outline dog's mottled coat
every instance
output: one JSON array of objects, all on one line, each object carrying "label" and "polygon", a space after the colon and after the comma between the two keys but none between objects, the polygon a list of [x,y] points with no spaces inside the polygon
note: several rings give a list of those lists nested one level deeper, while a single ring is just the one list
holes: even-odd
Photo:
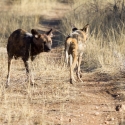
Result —
[{"label": "dog's mottled coat", "polygon": [[65,45],[65,57],[67,64],[68,62],[68,57],[70,57],[70,82],[72,85],[73,81],[76,81],[73,74],[74,69],[76,66],[77,64],[77,76],[80,81],[82,81],[81,77],[80,66],[82,58],[83,53],[86,46],[86,41],[88,37],[88,30],[89,26],[88,24],[84,26],[83,29],[79,29],[75,28],[71,31],[74,31],[66,38]]},{"label": "dog's mottled coat", "polygon": [[7,47],[8,61],[8,72],[6,85],[8,86],[9,85],[10,77],[10,71],[11,61],[13,57],[16,59],[18,59],[18,57],[21,57],[24,63],[26,70],[27,75],[29,76],[28,73],[29,75],[29,71],[28,60],[30,56],[32,61],[34,60],[34,59],[39,53],[44,52],[48,52],[51,50],[52,42],[52,38],[51,40],[52,36],[53,38],[52,29],[45,33],[46,34],[41,34],[39,33],[34,29],[31,30],[31,33],[28,32],[22,29],[18,29],[16,30],[12,33],[8,39]]}]

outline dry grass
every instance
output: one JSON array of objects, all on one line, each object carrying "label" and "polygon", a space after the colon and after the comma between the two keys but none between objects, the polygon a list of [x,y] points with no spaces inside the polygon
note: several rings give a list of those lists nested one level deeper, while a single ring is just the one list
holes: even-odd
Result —
[{"label": "dry grass", "polygon": [[[33,87],[29,86],[29,83],[25,81],[26,76],[25,75],[25,69],[22,61],[21,60],[15,61],[13,60],[12,66],[11,83],[11,87],[7,89],[4,88],[4,87],[6,80],[7,69],[7,65],[3,65],[8,63],[7,62],[7,54],[5,49],[1,47],[0,54],[0,90],[0,124],[9,125],[23,124],[28,125],[44,125],[49,124],[54,125],[54,122],[52,121],[45,120],[46,112],[46,106],[51,105],[48,103],[54,103],[55,102],[59,103],[67,98],[68,94],[64,99],[63,92],[66,94],[69,92],[67,84],[62,83],[62,79],[67,79],[67,75],[65,76],[64,77],[64,73],[66,69],[62,69],[62,67],[60,64],[60,57],[54,57],[55,55],[53,54],[49,56],[49,54],[43,54],[36,58],[35,62],[33,64],[33,72],[37,85],[38,86]],[[6,7],[5,9],[1,10],[0,15],[2,17],[0,20],[0,24],[1,22],[0,28],[2,29],[0,32],[1,39],[0,40],[0,46],[1,46],[5,47],[6,45],[7,39],[12,31],[13,31],[18,28],[22,28],[30,32],[31,28],[35,28],[36,26],[38,27],[43,15],[52,9],[53,6],[55,6],[56,1],[50,0],[45,1],[45,0],[42,1],[38,0],[34,2],[35,1],[28,1],[24,0],[20,2],[22,3],[21,4],[17,4],[9,5],[9,3],[5,4],[5,2],[1,0],[1,7]],[[50,82],[51,83],[54,82],[54,84],[49,87]],[[59,110],[63,111],[62,107],[58,107],[60,108]],[[8,9],[9,7],[9,11],[8,13]],[[59,85],[57,88],[57,84]],[[47,89],[46,85],[48,85]]]},{"label": "dry grass", "polygon": [[[79,28],[82,28],[85,24],[89,23],[90,25],[90,37],[86,44],[87,46],[84,57],[84,63],[86,64],[86,68],[90,69],[102,68],[102,70],[111,70],[111,68],[113,72],[117,71],[124,70],[125,64],[125,59],[124,61],[125,55],[124,49],[125,47],[124,40],[123,40],[125,36],[124,34],[125,30],[124,19],[124,5],[123,1],[118,1],[115,3],[114,1],[108,2],[105,1],[104,3],[98,0],[96,1],[91,2],[84,4],[80,3],[79,7],[76,3],[77,7],[73,5],[71,12],[66,15],[62,20],[61,29],[64,34],[64,36],[66,36],[71,32],[71,25],[74,25]],[[83,1],[78,1],[81,2]],[[64,38],[65,41],[65,37]]]},{"label": "dry grass", "polygon": [[[1,6],[0,13],[0,17],[3,17],[1,18],[0,19],[0,29],[3,29],[0,32],[1,37],[0,40],[0,45],[2,46],[6,46],[7,40],[10,34],[16,29],[21,28],[26,30],[30,32],[31,28],[41,27],[41,23],[44,19],[42,18],[49,13],[54,14],[52,13],[51,12],[52,8],[59,4],[56,1],[56,0],[37,0],[31,0],[29,3],[29,0],[22,0],[19,2],[11,2],[14,4],[9,4],[8,1],[4,1],[4,0],[0,2],[1,3],[0,8]],[[18,1],[20,0],[16,0],[14,1]]]},{"label": "dry grass", "polygon": [[[57,1],[58,0],[34,0],[36,1],[32,0],[28,1],[30,0],[5,0],[7,1],[2,0],[2,2],[1,2],[3,6],[4,6],[8,5],[7,6],[10,10],[10,11],[19,13],[23,15],[39,15],[45,13],[43,12],[48,13],[49,10],[53,10],[51,9],[58,4]],[[6,10],[5,8],[4,11]]]},{"label": "dry grass", "polygon": [[[117,81],[114,74],[119,73],[119,71],[124,71],[125,65],[125,54],[124,47],[125,49],[124,36],[125,38],[124,31],[125,27],[123,18],[122,16],[122,20],[116,17],[120,15],[122,11],[121,4],[116,4],[119,8],[117,14],[113,14],[113,6],[115,5],[113,0],[108,0],[103,3],[98,0],[94,0],[93,2],[88,2],[88,0],[77,0],[79,1],[72,0],[72,2],[68,0],[70,11],[63,17],[62,22],[60,26],[61,31],[64,36],[70,33],[71,27],[71,23],[75,24],[78,28],[82,28],[86,23],[90,23],[90,37],[87,42],[87,46],[86,50],[84,54],[82,70],[90,71],[84,74],[84,84],[78,83],[75,85],[70,85],[68,81],[69,81],[69,70],[67,67],[63,67],[63,53],[64,47],[59,48],[55,49],[50,53],[41,53],[35,60],[32,65],[29,59],[31,69],[35,79],[36,86],[30,86],[28,82],[25,81],[26,77],[25,73],[25,69],[22,60],[13,60],[11,74],[10,87],[6,89],[4,86],[6,82],[7,68],[7,54],[5,48],[0,48],[0,118],[0,124],[5,125],[59,125],[76,124],[74,125],[85,123],[90,125],[94,124],[93,121],[95,121],[95,125],[103,124],[104,122],[100,121],[101,118],[104,121],[110,116],[114,118],[114,124],[117,124],[124,119],[124,114],[122,111],[122,117],[120,112],[116,113],[115,108],[116,103],[123,103],[124,105],[124,100],[117,102],[111,95],[107,94],[106,90],[109,89],[114,90],[125,95],[124,90],[124,78],[120,74],[119,78],[122,80]],[[3,0],[0,5],[1,5],[0,14],[0,30],[0,46],[6,47],[7,38],[8,38],[11,32],[18,28],[22,28],[30,32],[31,28],[39,27],[44,15],[50,13],[54,7],[59,5],[58,0],[34,0],[30,0],[30,2],[27,0],[22,0],[18,3],[8,3],[8,0],[5,1]],[[96,77],[92,71],[97,69],[99,69],[99,73]],[[94,115],[99,108],[100,114],[97,116]],[[114,17],[109,21],[108,20],[109,16]],[[59,40],[63,43],[65,37]],[[119,90],[116,86],[121,85]],[[99,107],[97,110],[94,106]],[[63,2],[67,2],[67,1],[63,0]]]},{"label": "dry grass", "polygon": [[[100,73],[100,71],[96,77],[93,73],[84,73],[84,84],[78,82],[74,85],[72,85],[68,82],[69,80],[69,72],[67,67],[63,67],[61,59],[62,55],[58,55],[58,54],[62,52],[57,49],[56,51],[49,53],[43,53],[38,56],[35,60],[32,65],[32,71],[35,78],[35,86],[30,86],[26,80],[25,69],[22,60],[13,60],[11,72],[10,88],[9,86],[6,90],[4,86],[6,82],[7,66],[7,55],[5,52],[1,52],[0,57],[1,62],[0,63],[0,76],[1,80],[0,89],[0,124],[9,125],[16,125],[16,124],[20,125],[24,124],[25,125],[58,125],[56,124],[66,125],[70,123],[83,125],[80,123],[84,123],[92,125],[93,124],[91,119],[95,119],[95,125],[97,125],[107,119],[107,113],[108,115],[108,119],[112,117],[116,119],[112,122],[117,124],[117,123],[124,119],[124,112],[115,112],[115,106],[120,103],[120,104],[124,104],[124,100],[119,101],[114,103],[114,101],[111,96],[110,96],[105,92],[106,90],[112,93],[112,90],[115,89],[116,90],[115,94],[123,93],[124,89],[123,90],[124,84],[122,81],[123,79],[120,81],[116,81],[112,83],[113,74]],[[94,114],[99,112],[98,117]],[[31,69],[31,63],[29,59],[30,67]],[[57,56],[54,53],[58,53]],[[86,120],[89,118],[91,120]],[[118,91],[117,86],[119,89]]]},{"label": "dry grass", "polygon": [[[36,59],[32,65],[32,71],[35,78],[35,83],[38,85],[33,86],[33,87],[29,85],[29,83],[25,81],[26,78],[24,65],[22,61],[23,60],[13,60],[12,64],[11,73],[11,79],[10,83],[11,83],[10,87],[6,90],[4,86],[6,82],[6,78],[7,70],[6,71],[7,67],[8,66],[3,64],[7,64],[7,54],[3,51],[0,55],[0,59],[2,60],[0,64],[0,76],[1,80],[0,89],[0,124],[10,125],[14,125],[18,123],[19,125],[23,124],[34,125],[38,124],[42,125],[47,124],[47,125],[51,124],[52,125],[55,123],[44,119],[47,117],[48,107],[49,106],[54,103],[60,103],[68,99],[69,99],[69,85],[65,82],[69,79],[68,78],[67,70],[59,63],[62,63],[59,56],[59,58],[57,58],[53,57],[54,53],[47,54],[45,53],[40,54]],[[62,106],[61,104],[58,110],[61,112],[64,110]],[[31,67],[31,61],[30,63],[29,61],[30,65]]]}]

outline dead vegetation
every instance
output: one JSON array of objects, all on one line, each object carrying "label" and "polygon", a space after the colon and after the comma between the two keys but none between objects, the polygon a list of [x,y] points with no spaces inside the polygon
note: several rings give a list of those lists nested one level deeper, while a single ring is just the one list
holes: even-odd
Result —
[{"label": "dead vegetation", "polygon": [[[0,34],[0,55],[0,124],[6,125],[47,125],[96,125],[124,125],[125,121],[125,74],[125,66],[124,62],[125,54],[124,47],[125,49],[124,38],[124,0],[116,1],[111,0],[99,3],[99,0],[94,0],[91,2],[80,0],[77,2],[72,3],[68,0],[68,4],[63,0],[57,1],[49,0],[39,3],[39,0],[35,3],[31,1],[30,4],[26,0],[22,0],[22,4],[5,4],[5,1],[1,1],[0,8],[0,27],[1,29]],[[20,60],[13,60],[12,63],[11,86],[5,90],[6,77],[7,75],[7,54],[5,49],[8,36],[17,28],[23,28],[30,32],[31,27],[47,31],[52,26],[56,29],[55,32],[56,37],[53,39],[55,48],[54,47],[51,53],[43,53],[38,56],[33,63],[32,71],[36,82],[34,86],[30,86],[28,82],[25,81],[26,77],[23,62]],[[78,82],[72,86],[69,82],[69,68],[63,66],[64,50],[63,42],[66,35],[70,33],[71,25],[72,23],[80,29],[85,23],[90,23],[90,38],[88,39],[87,48],[83,56],[83,59],[81,67],[83,76],[82,79],[84,83]],[[113,12],[116,8],[117,12]],[[68,12],[64,14],[61,12],[67,12]],[[59,22],[61,18],[62,23]]]},{"label": "dead vegetation", "polygon": [[62,21],[61,28],[62,32],[65,33],[65,37],[66,36],[71,32],[71,28],[72,24],[79,28],[88,23],[90,24],[90,37],[87,44],[87,48],[85,54],[85,62],[89,69],[99,68],[100,67],[105,70],[112,69],[113,69],[113,72],[120,70],[124,70],[124,61],[125,55],[124,46],[125,48],[124,39],[124,34],[125,30],[124,19],[124,1],[120,0],[121,1],[112,1],[111,3],[105,2],[104,3],[97,0],[85,4],[81,4],[74,8],[73,6],[71,12],[66,15],[65,16]]}]

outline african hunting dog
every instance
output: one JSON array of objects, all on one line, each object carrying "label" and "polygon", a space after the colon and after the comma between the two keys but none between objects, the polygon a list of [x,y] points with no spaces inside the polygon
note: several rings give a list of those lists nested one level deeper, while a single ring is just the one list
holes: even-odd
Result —
[{"label": "african hunting dog", "polygon": [[76,66],[77,64],[77,78],[82,82],[81,76],[80,67],[81,62],[83,53],[86,46],[85,43],[88,37],[88,30],[89,26],[88,24],[84,26],[83,29],[79,29],[75,28],[72,29],[72,33],[66,38],[65,45],[65,57],[67,64],[68,62],[68,57],[70,57],[70,82],[72,85],[73,81],[76,82],[76,81],[73,74],[74,69]]},{"label": "african hunting dog", "polygon": [[[7,47],[8,59],[8,72],[6,86],[10,85],[9,84],[10,78],[10,71],[11,61],[13,57],[16,59],[19,57],[21,57],[24,63],[26,70],[27,76],[29,77],[29,71],[28,60],[30,56],[32,61],[34,60],[34,59],[39,53],[44,52],[48,52],[51,50],[52,42],[52,38],[51,40],[52,36],[53,38],[52,29],[45,33],[46,34],[41,34],[39,33],[34,29],[31,30],[31,33],[28,32],[22,29],[18,29],[16,30],[12,33],[8,39]],[[33,82],[32,79],[31,82]]]}]

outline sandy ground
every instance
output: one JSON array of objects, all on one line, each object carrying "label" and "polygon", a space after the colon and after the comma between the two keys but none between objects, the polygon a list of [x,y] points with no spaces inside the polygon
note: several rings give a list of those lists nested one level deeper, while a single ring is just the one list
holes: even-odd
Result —
[{"label": "sandy ground", "polygon": [[[31,125],[41,125],[42,123],[46,125],[125,125],[125,73],[123,72],[115,74],[105,73],[100,70],[90,71],[92,72],[87,72],[83,71],[83,83],[78,82],[73,85],[69,83],[69,69],[65,68],[64,69],[58,64],[56,67],[56,63],[53,63],[54,66],[46,67],[45,64],[43,62],[43,66],[40,70],[35,68],[35,79],[37,86],[33,87],[29,89],[25,89],[25,84],[22,84],[25,76],[24,70],[25,69],[17,65],[22,65],[22,63],[18,64],[17,61],[14,61],[15,67],[14,65],[12,71],[16,71],[14,75],[14,72],[11,77],[11,86],[5,90],[10,100],[18,97],[18,99],[25,102],[29,95],[28,91],[30,90],[31,98],[28,105],[33,112],[33,116],[28,120],[31,121]],[[58,30],[59,16],[62,11],[59,11],[59,8],[55,8],[53,16],[47,15],[44,21],[41,22],[43,26],[47,27],[48,25],[56,27]],[[57,63],[61,59],[61,55],[57,53],[59,48],[53,48],[53,51],[49,54],[50,60],[54,57]],[[5,48],[1,48],[0,51],[3,62],[1,62],[1,65],[7,63],[7,56]],[[0,76],[2,83],[5,83],[6,79],[7,70],[5,71],[2,66],[0,70],[1,74]],[[16,123],[20,124],[25,124],[25,120],[20,119],[23,121],[18,120],[18,123],[16,120],[12,120],[10,124],[15,125]],[[58,33],[58,37],[54,38],[54,47],[57,47],[59,43],[57,42],[60,38]],[[3,117],[1,124],[4,125],[8,124]],[[2,95],[0,102],[2,106]],[[39,118],[40,115],[42,115],[42,119]],[[0,113],[1,117],[4,115]],[[59,13],[57,15],[55,11]],[[49,68],[46,71],[45,68]],[[19,116],[15,116],[16,119]],[[5,72],[2,74],[3,70]],[[65,11],[65,7],[63,10]]]},{"label": "sandy ground", "polygon": [[[47,54],[45,53],[41,54],[34,62],[34,68],[35,81],[36,85],[33,87],[26,87],[27,83],[25,80],[26,76],[25,75],[25,70],[22,61],[17,60],[17,61],[13,60],[12,67],[11,82],[11,86],[5,90],[5,94],[10,102],[18,98],[22,102],[16,102],[15,106],[21,104],[19,105],[23,105],[25,101],[27,101],[29,109],[33,112],[33,116],[28,119],[31,121],[31,125],[37,123],[38,125],[44,122],[45,125],[104,125],[124,125],[125,123],[125,72],[114,74],[103,72],[99,69],[94,71],[89,72],[83,71],[83,76],[82,78],[84,82],[83,83],[79,82],[72,84],[69,83],[69,69],[57,63],[60,59],[61,55],[55,54],[58,52],[55,48],[51,53]],[[7,69],[4,74],[1,74],[1,80],[4,85],[6,80]],[[47,60],[47,65],[42,59],[48,54]],[[7,60],[5,60],[6,55],[4,52],[4,62],[2,63],[7,63]],[[16,121],[12,119],[11,124],[15,125]],[[18,124],[24,124],[24,121],[19,120]],[[56,55],[55,62],[52,62],[55,55]],[[19,109],[14,108],[19,114]],[[41,122],[39,116],[42,116],[42,120]],[[1,100],[6,97],[1,96]],[[10,109],[11,106],[7,107]],[[4,69],[0,71],[1,73]],[[39,66],[39,69],[36,68]],[[6,122],[5,125],[9,122]],[[3,68],[1,65],[1,69]],[[19,116],[17,115],[15,118]],[[4,104],[1,102],[2,105]],[[16,106],[19,107],[21,106]]]}]

